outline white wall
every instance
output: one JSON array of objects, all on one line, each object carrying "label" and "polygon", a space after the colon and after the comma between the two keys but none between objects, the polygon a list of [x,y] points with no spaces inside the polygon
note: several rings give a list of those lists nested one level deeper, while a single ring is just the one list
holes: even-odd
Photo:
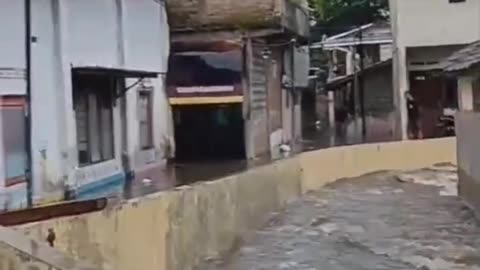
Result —
[{"label": "white wall", "polygon": [[64,175],[62,169],[62,144],[64,135],[65,125],[62,117],[63,111],[59,105],[64,103],[63,96],[63,87],[57,83],[59,78],[58,73],[61,73],[61,65],[59,58],[57,42],[58,38],[57,28],[55,26],[56,19],[54,15],[54,7],[51,0],[37,0],[32,2],[32,35],[37,37],[37,42],[32,44],[32,71],[31,75],[32,85],[32,130],[33,134],[32,141],[32,147],[34,190],[35,197],[39,198],[47,194],[59,193],[63,189]]},{"label": "white wall", "polygon": [[447,0],[390,0],[392,19],[397,21],[398,25],[398,31],[394,33],[399,46],[413,47],[420,46],[431,46],[472,43],[480,38],[480,1],[476,0],[467,0],[461,3],[451,3]]},{"label": "white wall", "polygon": [[[63,195],[64,185],[81,186],[122,172],[121,163],[121,121],[119,102],[114,109],[115,158],[116,159],[78,169],[75,117],[72,101],[71,68],[77,66],[93,66],[121,68],[166,73],[169,50],[169,42],[167,18],[164,6],[155,1],[145,0],[36,0],[32,2],[32,33],[38,40],[32,44],[32,149],[33,159],[34,198],[37,202],[47,199],[58,199]],[[0,0],[0,23],[6,27],[0,27],[0,67],[25,69],[23,1]],[[154,87],[154,128],[155,148],[153,152],[155,162],[163,158],[163,139],[171,140],[172,132],[169,107],[164,88],[164,76],[151,80]],[[128,117],[132,126],[128,127],[132,155],[138,154],[138,144],[137,93],[135,89],[131,89],[128,95],[129,102]],[[25,94],[24,77],[15,79],[0,79],[0,94]],[[140,166],[151,161],[144,156],[135,164]]]},{"label": "white wall", "polygon": [[118,52],[117,48],[118,44],[118,39],[117,35],[119,26],[116,19],[117,13],[115,0],[83,0],[79,1],[69,0],[67,12],[69,41],[67,51],[71,64],[75,66],[87,65],[109,67],[120,67]]},{"label": "white wall", "polygon": [[[128,127],[128,136],[129,140],[128,149],[129,154],[133,159],[131,164],[133,168],[140,168],[144,165],[150,163],[157,162],[164,158],[166,154],[163,148],[165,144],[172,144],[173,136],[173,129],[171,121],[171,111],[166,94],[164,76],[167,70],[169,53],[169,31],[166,11],[164,6],[154,1],[146,0],[139,0],[135,1],[127,0],[122,0],[123,5],[122,12],[123,33],[124,39],[125,65],[133,69],[156,71],[161,74],[158,78],[146,80],[145,86],[153,86],[153,111],[155,119],[153,124],[154,142],[154,148],[149,150],[142,150],[140,146],[140,139],[137,104],[139,87],[134,88],[127,93]],[[131,79],[126,81],[128,86],[137,80]]]},{"label": "white wall", "polygon": [[[23,1],[0,0],[0,25],[3,25],[0,28],[0,69],[7,68],[21,69],[24,70],[25,66],[24,23],[23,9],[24,11]],[[0,76],[0,94],[25,94],[25,85],[23,77],[20,77],[16,79],[5,79]]]}]

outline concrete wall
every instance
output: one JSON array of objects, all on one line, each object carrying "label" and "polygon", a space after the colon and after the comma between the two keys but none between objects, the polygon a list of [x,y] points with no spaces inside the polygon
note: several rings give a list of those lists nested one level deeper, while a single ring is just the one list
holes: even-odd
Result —
[{"label": "concrete wall", "polygon": [[53,248],[44,243],[32,240],[25,236],[8,228],[0,227],[0,269],[19,270],[93,270],[98,268],[86,263],[77,261]]},{"label": "concrete wall", "polygon": [[313,152],[305,153],[300,156],[300,162],[302,169],[302,191],[316,190],[326,184],[342,178],[354,177],[377,171],[388,170],[409,170],[423,168],[439,163],[449,163],[456,164],[456,147],[454,138],[440,139],[420,141],[407,141],[376,144],[349,146],[334,148]]},{"label": "concrete wall", "polygon": [[406,170],[420,168],[446,162],[456,163],[455,138],[436,140],[363,145],[335,148],[301,154],[296,157],[212,182],[202,183],[152,195],[116,206],[101,212],[68,218],[56,219],[16,228],[42,242],[49,228],[53,228],[57,236],[56,247],[78,258],[87,260],[101,267],[121,270],[140,269],[179,270],[201,269],[201,260],[206,259],[215,259],[229,253],[250,236],[248,232],[264,224],[267,213],[278,210],[289,200],[309,191],[317,189],[340,178],[353,177],[381,170]]}]

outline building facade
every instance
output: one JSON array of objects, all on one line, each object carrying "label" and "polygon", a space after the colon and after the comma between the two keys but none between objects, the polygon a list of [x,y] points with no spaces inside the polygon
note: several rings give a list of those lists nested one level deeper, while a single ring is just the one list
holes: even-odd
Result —
[{"label": "building facade", "polygon": [[414,0],[390,0],[390,11],[392,28],[394,39],[394,48],[393,65],[395,100],[398,121],[397,132],[398,138],[408,139],[408,116],[406,100],[406,92],[411,93],[419,104],[422,110],[419,121],[423,131],[423,138],[435,137],[438,135],[436,129],[437,119],[443,115],[445,111],[455,110],[457,106],[456,83],[437,74],[442,70],[441,60],[468,44],[479,39],[480,35],[480,2],[475,0],[424,0],[420,1]]},{"label": "building facade", "polygon": [[[155,168],[161,166],[164,159],[170,155],[172,142],[171,114],[165,91],[165,79],[169,50],[169,37],[166,10],[164,1],[142,0],[61,1],[55,0],[32,0],[31,79],[32,136],[31,142],[33,202],[40,203],[67,197],[82,199],[109,194],[114,190],[121,190],[127,176],[153,177]],[[9,1],[1,5],[0,20],[3,25],[11,26],[0,29],[1,40],[0,45],[0,94],[2,98],[2,148],[11,148],[12,132],[20,137],[25,127],[18,112],[24,109],[25,85],[25,22],[23,1]],[[28,165],[25,161],[25,146],[18,137],[12,155],[8,150],[0,159],[0,165],[6,173],[0,179],[0,190],[3,204],[9,209],[23,207],[26,201],[25,184],[22,173]]]},{"label": "building facade", "polygon": [[177,157],[184,160],[237,159],[254,159],[267,156],[278,157],[281,144],[297,145],[301,137],[300,98],[298,90],[308,84],[308,49],[303,48],[309,35],[309,16],[306,1],[277,0],[253,1],[192,1],[188,4],[180,0],[168,2],[172,34],[172,52],[168,83],[170,100],[174,113]]},{"label": "building facade", "polygon": [[324,90],[329,93],[329,122],[331,138],[330,145],[337,145],[389,141],[394,139],[393,133],[394,123],[392,71],[392,47],[393,39],[390,25],[386,22],[377,22],[369,24],[326,38],[322,41],[312,45],[312,49],[321,49],[327,52],[329,74]]},{"label": "building facade", "polygon": [[480,61],[480,41],[478,41],[456,52],[443,61],[444,65],[444,71],[446,75],[455,78],[458,82],[459,111],[456,115],[455,120],[457,140],[457,156],[458,164],[459,184],[458,188],[460,197],[478,214],[480,214],[480,199],[478,195],[480,191],[480,170],[478,165],[480,161],[480,145],[478,141],[480,137],[480,71],[479,67]]}]

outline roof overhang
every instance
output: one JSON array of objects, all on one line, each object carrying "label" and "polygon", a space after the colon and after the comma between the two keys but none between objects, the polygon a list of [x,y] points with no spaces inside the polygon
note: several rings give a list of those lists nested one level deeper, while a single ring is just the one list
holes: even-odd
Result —
[{"label": "roof overhang", "polygon": [[132,78],[157,78],[161,72],[156,72],[140,70],[128,69],[112,68],[96,66],[77,66],[72,68],[72,70],[79,74],[102,75],[106,75],[115,77]]},{"label": "roof overhang", "polygon": [[377,40],[365,40],[359,41],[361,40],[349,41],[341,41],[335,42],[331,41],[321,42],[315,43],[310,46],[311,49],[331,49],[339,47],[359,46],[360,45],[378,45],[389,44],[393,44],[393,39],[381,39]]}]

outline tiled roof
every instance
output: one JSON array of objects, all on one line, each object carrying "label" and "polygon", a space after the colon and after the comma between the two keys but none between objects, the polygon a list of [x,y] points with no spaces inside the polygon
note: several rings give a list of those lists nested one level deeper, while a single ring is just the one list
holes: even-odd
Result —
[{"label": "tiled roof", "polygon": [[443,61],[444,71],[449,72],[456,72],[465,70],[471,68],[476,65],[480,63],[480,41],[478,41],[456,52],[449,57]]}]

